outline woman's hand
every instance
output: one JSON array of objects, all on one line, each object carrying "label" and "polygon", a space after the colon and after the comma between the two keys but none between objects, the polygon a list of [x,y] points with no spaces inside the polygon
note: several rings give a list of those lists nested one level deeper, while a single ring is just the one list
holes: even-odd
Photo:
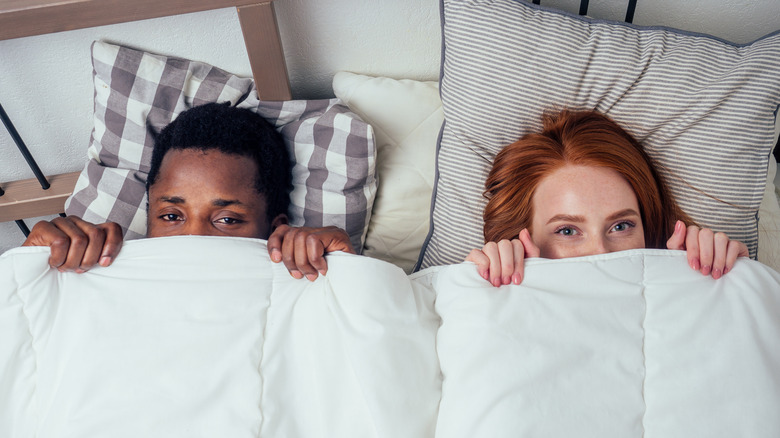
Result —
[{"label": "woman's hand", "polygon": [[344,230],[333,226],[321,228],[301,227],[292,227],[288,225],[281,225],[276,228],[268,239],[268,250],[272,261],[276,263],[283,262],[290,273],[296,280],[305,277],[312,282],[320,275],[325,275],[327,271],[327,263],[324,257],[326,253],[340,251],[356,254],[348,235]]},{"label": "woman's hand", "polygon": [[36,223],[22,246],[50,246],[51,254],[48,265],[61,271],[74,271],[78,273],[86,272],[95,265],[106,266],[111,264],[121,249],[123,238],[121,227],[117,223],[109,222],[96,225],[74,216],[56,218],[51,221],[41,221]]},{"label": "woman's hand", "polygon": [[667,249],[686,250],[688,263],[695,270],[700,271],[704,275],[710,275],[717,280],[732,269],[737,257],[748,257],[749,253],[745,243],[729,239],[727,235],[720,232],[716,233],[707,228],[701,228],[691,225],[686,227],[682,221],[677,221],[674,232],[667,242]]},{"label": "woman's hand", "polygon": [[477,249],[472,250],[465,260],[475,263],[479,274],[494,286],[513,284],[521,284],[524,274],[524,258],[540,257],[540,250],[533,242],[527,229],[523,229],[519,234],[517,239],[486,243],[481,250]]}]

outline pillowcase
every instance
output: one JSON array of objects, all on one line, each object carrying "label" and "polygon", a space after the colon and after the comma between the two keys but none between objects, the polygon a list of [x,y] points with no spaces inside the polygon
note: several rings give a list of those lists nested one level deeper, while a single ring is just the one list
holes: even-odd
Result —
[{"label": "pillowcase", "polygon": [[372,128],[336,99],[265,102],[258,100],[254,82],[201,62],[159,55],[97,41],[91,46],[95,89],[94,108],[94,126],[88,151],[89,160],[78,181],[73,194],[66,203],[66,213],[93,222],[113,221],[122,226],[126,240],[144,237],[146,233],[146,203],[145,186],[155,135],[181,112],[191,107],[211,102],[226,102],[258,112],[280,131],[288,147],[293,163],[293,190],[291,194],[290,221],[292,225],[317,227],[333,225],[346,230],[356,251],[361,249],[376,191],[375,166],[376,154]]},{"label": "pillowcase", "polygon": [[475,1],[442,1],[443,42],[441,92],[445,118],[437,159],[437,178],[431,216],[432,226],[417,268],[462,261],[471,249],[483,246],[482,221],[484,183],[497,151],[529,132],[540,130],[540,114],[556,108],[594,109],[607,114],[641,141],[660,169],[680,206],[699,224],[723,232],[746,243],[753,258],[757,251],[757,214],[766,183],[768,158],[773,144],[774,113],[780,104],[780,31],[746,45],[736,45],[710,36],[657,27],[645,27],[582,17],[515,0]]},{"label": "pillowcase", "polygon": [[394,263],[410,274],[429,230],[429,212],[435,172],[435,150],[443,119],[443,115],[437,82],[393,79],[385,77],[375,77],[339,71],[333,78],[333,89],[336,97],[343,101],[349,108],[372,126],[376,135],[378,189],[362,254]]}]

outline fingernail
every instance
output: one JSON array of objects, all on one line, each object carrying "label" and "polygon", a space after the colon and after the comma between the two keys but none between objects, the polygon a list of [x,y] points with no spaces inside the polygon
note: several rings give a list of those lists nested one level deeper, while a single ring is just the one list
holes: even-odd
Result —
[{"label": "fingernail", "polygon": [[88,271],[86,270],[81,268],[77,268],[76,270],[75,268],[75,273],[80,274],[82,274]]},{"label": "fingernail", "polygon": [[503,276],[502,283],[503,285],[507,285],[510,284],[511,280],[511,277],[509,276],[505,276],[504,278]]},{"label": "fingernail", "polygon": [[309,280],[311,282],[315,281],[317,279],[317,275],[315,274],[307,274],[306,276],[307,280]]},{"label": "fingernail", "polygon": [[99,264],[104,267],[110,265],[111,261],[111,257],[107,256],[104,256],[100,258]]},{"label": "fingernail", "polygon": [[712,273],[712,277],[715,279],[717,279],[721,277],[722,275],[722,271],[719,269],[714,269]]},{"label": "fingernail", "polygon": [[290,271],[290,275],[294,278],[296,279],[300,279],[303,278],[303,274],[298,271]]},{"label": "fingernail", "polygon": [[700,267],[700,262],[698,258],[694,258],[691,262],[691,268],[697,271],[700,270],[701,266]]},{"label": "fingernail", "polygon": [[272,249],[271,257],[272,261],[276,263],[280,262],[282,258],[279,250],[274,249],[273,251]]},{"label": "fingernail", "polygon": [[492,284],[493,286],[498,287],[501,285],[501,280],[499,278],[495,278],[494,280],[493,278]]},{"label": "fingernail", "polygon": [[318,271],[320,275],[324,277],[326,275],[326,271],[322,270],[320,270]]},{"label": "fingernail", "polygon": [[489,281],[488,272],[486,271],[481,271],[483,272],[479,272],[480,276],[484,279]]},{"label": "fingernail", "polygon": [[728,271],[729,273],[729,269],[727,266],[725,268],[724,266],[723,273],[721,274],[725,275]]},{"label": "fingernail", "polygon": [[521,274],[514,274],[512,277],[513,284],[518,285],[520,284],[522,279],[520,275]]},{"label": "fingernail", "polygon": [[711,271],[711,266],[707,265],[703,267],[702,266],[701,272],[702,270],[702,274],[707,275],[709,275]]}]

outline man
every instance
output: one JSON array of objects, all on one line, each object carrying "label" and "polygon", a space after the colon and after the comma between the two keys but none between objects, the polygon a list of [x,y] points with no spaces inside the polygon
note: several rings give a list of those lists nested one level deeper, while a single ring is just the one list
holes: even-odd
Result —
[{"label": "man", "polygon": [[[274,262],[283,262],[293,277],[313,280],[328,270],[323,254],[334,251],[355,252],[345,231],[335,227],[315,228],[289,226],[287,216],[291,178],[289,156],[281,136],[269,123],[256,113],[224,104],[211,103],[187,110],[162,130],[155,142],[147,184],[147,237],[182,235],[228,236],[268,239],[269,255]],[[62,271],[69,270],[84,272],[95,265],[106,266],[111,264],[121,249],[123,239],[120,225],[110,222],[95,225],[72,216],[37,223],[22,246],[51,246],[50,265]]]}]

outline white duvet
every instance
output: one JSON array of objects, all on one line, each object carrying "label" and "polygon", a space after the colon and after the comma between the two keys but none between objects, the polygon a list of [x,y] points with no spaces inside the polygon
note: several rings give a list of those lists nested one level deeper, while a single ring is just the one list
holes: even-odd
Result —
[{"label": "white duvet", "polygon": [[681,252],[642,250],[565,260],[531,260],[522,286],[490,287],[470,264],[431,269],[409,277],[393,265],[364,257],[335,254],[329,257],[329,275],[312,283],[291,278],[283,266],[270,263],[263,241],[227,238],[177,237],[127,242],[114,265],[79,275],[48,269],[46,248],[18,248],[0,256],[0,437],[516,437],[521,436],[558,437],[779,437],[780,425],[780,275],[760,263],[740,259],[732,272],[717,281],[689,269]]}]

